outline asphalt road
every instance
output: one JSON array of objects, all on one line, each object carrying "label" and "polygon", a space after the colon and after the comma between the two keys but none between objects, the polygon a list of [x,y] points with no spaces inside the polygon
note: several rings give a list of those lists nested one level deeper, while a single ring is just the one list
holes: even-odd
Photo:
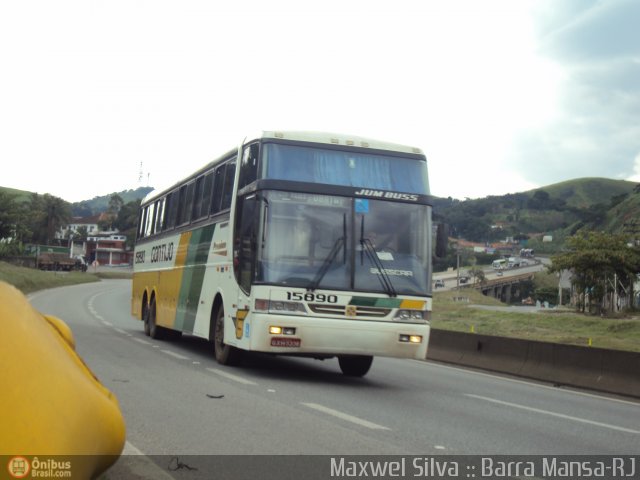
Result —
[{"label": "asphalt road", "polygon": [[173,342],[159,342],[144,336],[141,323],[130,316],[130,280],[111,280],[102,282],[39,292],[31,296],[32,304],[41,311],[59,316],[69,324],[75,335],[78,352],[103,383],[117,395],[127,424],[127,453],[151,455],[292,454],[400,454],[405,455],[514,454],[640,454],[640,402],[567,389],[428,362],[376,358],[368,375],[360,380],[342,376],[335,360],[322,361],[252,354],[241,367],[222,367],[215,362],[208,342],[188,336]]}]

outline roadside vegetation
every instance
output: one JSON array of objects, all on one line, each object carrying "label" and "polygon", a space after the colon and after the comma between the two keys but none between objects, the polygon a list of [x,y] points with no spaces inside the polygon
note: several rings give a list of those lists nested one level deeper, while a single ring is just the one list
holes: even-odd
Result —
[{"label": "roadside vegetation", "polygon": [[92,273],[70,272],[60,272],[42,271],[35,269],[20,267],[16,266],[0,261],[0,280],[13,285],[25,294],[31,293],[39,290],[58,287],[99,281],[103,279],[131,278],[131,274],[126,272],[104,272]]},{"label": "roadside vegetation", "polygon": [[[566,309],[543,309],[533,312],[528,309],[516,306],[510,307],[496,299],[484,296],[480,292],[470,288],[466,288],[459,291],[434,292],[434,304],[431,324],[433,328],[494,336],[499,336],[592,347],[634,351],[640,351],[640,315],[626,315],[604,317],[597,315],[589,315]],[[505,307],[497,309],[486,309],[485,307]]]}]

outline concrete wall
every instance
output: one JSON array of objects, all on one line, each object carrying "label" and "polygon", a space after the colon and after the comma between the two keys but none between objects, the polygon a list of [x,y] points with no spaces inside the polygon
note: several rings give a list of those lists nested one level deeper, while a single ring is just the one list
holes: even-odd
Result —
[{"label": "concrete wall", "polygon": [[433,360],[515,375],[554,383],[632,396],[640,398],[640,352],[630,352],[541,342],[448,331],[433,329],[430,336],[430,343],[427,358]]}]

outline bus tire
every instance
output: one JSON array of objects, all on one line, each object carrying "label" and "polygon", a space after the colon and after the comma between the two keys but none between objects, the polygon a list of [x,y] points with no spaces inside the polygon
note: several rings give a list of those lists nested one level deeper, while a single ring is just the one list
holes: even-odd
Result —
[{"label": "bus tire", "polygon": [[362,377],[368,372],[372,364],[373,356],[351,355],[346,355],[344,356],[338,356],[338,360],[340,368],[344,375],[356,377]]},{"label": "bus tire", "polygon": [[149,307],[146,303],[146,297],[143,309],[143,326],[144,332],[146,336],[150,336],[149,317]]},{"label": "bus tire", "polygon": [[157,325],[156,322],[156,303],[155,298],[152,298],[151,302],[147,310],[147,320],[149,331],[149,336],[154,339],[161,340],[165,338],[165,333],[164,328]]},{"label": "bus tire", "polygon": [[240,362],[241,352],[236,348],[224,343],[224,310],[221,305],[216,312],[214,328],[214,349],[215,357],[218,363],[231,366],[236,365]]}]

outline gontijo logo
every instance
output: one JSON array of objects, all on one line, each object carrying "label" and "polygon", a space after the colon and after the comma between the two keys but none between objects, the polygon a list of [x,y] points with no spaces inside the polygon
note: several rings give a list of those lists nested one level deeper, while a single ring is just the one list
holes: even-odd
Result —
[{"label": "gontijo logo", "polygon": [[17,456],[10,459],[8,465],[8,471],[11,477],[20,479],[25,477],[30,473],[31,467],[29,461],[25,457]]}]

